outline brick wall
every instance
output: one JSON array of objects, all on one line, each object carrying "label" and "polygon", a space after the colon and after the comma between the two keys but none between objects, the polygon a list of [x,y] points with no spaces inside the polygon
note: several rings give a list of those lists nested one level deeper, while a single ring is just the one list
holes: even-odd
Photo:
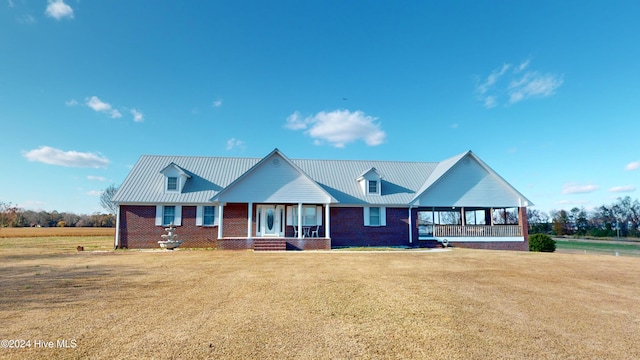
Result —
[{"label": "brick wall", "polygon": [[511,241],[507,242],[449,242],[450,246],[455,247],[475,249],[502,250],[523,251],[528,251],[528,242],[518,242]]},{"label": "brick wall", "polygon": [[[408,209],[404,208],[386,208],[387,226],[373,227],[364,226],[364,213],[362,208],[331,207],[331,240],[323,239],[287,239],[287,249],[328,249],[332,247],[351,246],[418,246],[417,209],[412,209],[413,227],[413,243],[409,243]],[[231,249],[253,249],[253,240],[246,239],[248,210],[246,204],[227,204],[224,209],[224,221],[223,236],[227,239],[217,240],[218,227],[203,227],[195,225],[196,213],[196,206],[182,206],[182,224],[176,231],[183,243],[181,247]],[[121,206],[120,237],[120,247],[132,248],[159,248],[158,241],[162,240],[161,235],[166,234],[164,227],[155,225],[156,206]],[[451,245],[458,247],[485,249],[528,251],[528,235],[523,242],[456,242]],[[526,229],[526,217],[521,214],[527,209],[521,208],[520,213],[521,225]],[[293,228],[287,225],[285,236],[293,238]],[[254,237],[256,232],[256,208],[254,204],[254,219],[252,230]],[[320,236],[324,236],[324,225],[320,229]]]},{"label": "brick wall", "polygon": [[[160,248],[157,242],[163,240],[161,236],[167,233],[164,229],[165,227],[155,225],[156,206],[121,206],[120,211],[120,248]],[[215,248],[217,235],[218,227],[203,227],[195,225],[196,211],[196,206],[182,206],[182,226],[177,227],[176,232],[179,240],[183,241],[182,247],[203,248]]]},{"label": "brick wall", "polygon": [[[341,208],[335,207],[330,209],[331,222],[330,231],[332,247],[351,246],[410,246],[409,239],[408,210],[405,208],[386,208],[386,226],[364,226],[364,212],[362,208]],[[417,239],[417,227],[414,234],[414,239]]]}]

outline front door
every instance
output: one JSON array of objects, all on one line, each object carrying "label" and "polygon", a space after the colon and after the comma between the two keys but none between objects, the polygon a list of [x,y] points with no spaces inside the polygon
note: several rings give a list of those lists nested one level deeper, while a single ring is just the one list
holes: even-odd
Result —
[{"label": "front door", "polygon": [[284,205],[258,205],[257,207],[259,223],[257,227],[258,232],[257,236],[274,237],[284,237]]}]

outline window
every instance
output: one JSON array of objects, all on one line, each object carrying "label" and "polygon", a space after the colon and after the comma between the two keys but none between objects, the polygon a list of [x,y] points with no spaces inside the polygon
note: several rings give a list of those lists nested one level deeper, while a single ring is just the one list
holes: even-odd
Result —
[{"label": "window", "polygon": [[[302,226],[309,226],[320,225],[317,219],[318,217],[318,212],[317,207],[313,205],[314,206],[302,206]],[[292,210],[292,225],[297,227],[298,217],[298,207],[293,205]]]},{"label": "window", "polygon": [[378,192],[377,187],[378,189],[378,187],[377,181],[373,180],[369,180],[368,183],[368,193],[373,194],[377,194]]},{"label": "window", "polygon": [[517,225],[518,223],[518,208],[494,208],[492,216],[494,225],[502,225],[506,224]]},{"label": "window", "polygon": [[177,191],[178,189],[178,184],[177,177],[167,177],[167,191]]},{"label": "window", "polygon": [[379,226],[380,224],[380,208],[378,207],[371,207],[369,210],[369,225],[372,226]]},{"label": "window", "polygon": [[480,209],[476,210],[465,210],[465,224],[468,225],[486,225],[486,219],[485,210],[483,209]]},{"label": "window", "polygon": [[182,205],[156,205],[156,211],[155,226],[164,226],[168,225],[172,223],[176,226],[181,226],[182,214]]},{"label": "window", "polygon": [[203,209],[203,225],[206,226],[213,226],[214,222],[214,206],[204,206]]},{"label": "window", "polygon": [[386,209],[383,207],[364,207],[364,226],[386,226]]},{"label": "window", "polygon": [[163,218],[162,225],[166,225],[173,224],[175,225],[175,206],[164,206],[163,211]]}]

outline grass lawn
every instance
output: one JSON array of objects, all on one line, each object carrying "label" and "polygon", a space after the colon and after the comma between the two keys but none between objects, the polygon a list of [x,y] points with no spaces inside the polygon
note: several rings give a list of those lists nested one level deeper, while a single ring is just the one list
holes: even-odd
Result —
[{"label": "grass lawn", "polygon": [[[112,237],[0,238],[0,339],[31,339],[31,348],[15,349],[0,348],[0,358],[260,358],[328,359],[333,358],[468,358],[472,359],[527,358],[640,359],[640,258],[574,254],[553,254],[481,250],[353,252],[337,251],[273,252],[194,250],[160,251],[111,250]],[[75,348],[35,348],[34,340],[50,341],[65,340]],[[75,252],[77,244],[94,251]]]},{"label": "grass lawn", "polygon": [[569,240],[562,240],[556,239],[556,248],[558,252],[587,253],[593,253],[626,256],[640,256],[640,243],[634,242],[630,242],[626,243],[613,241],[608,242],[606,241],[591,241]]}]

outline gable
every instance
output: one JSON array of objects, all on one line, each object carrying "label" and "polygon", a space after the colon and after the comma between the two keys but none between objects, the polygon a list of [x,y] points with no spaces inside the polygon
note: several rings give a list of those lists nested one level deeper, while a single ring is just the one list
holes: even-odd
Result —
[{"label": "gable", "polygon": [[422,194],[417,197],[415,204],[422,206],[442,206],[515,207],[521,206],[528,201],[504,180],[469,152],[454,164],[425,190]]},{"label": "gable", "polygon": [[213,199],[222,202],[235,202],[296,203],[300,202],[311,203],[322,203],[335,202],[335,200],[316,183],[277,151],[274,151],[246,173],[225,189]]}]

